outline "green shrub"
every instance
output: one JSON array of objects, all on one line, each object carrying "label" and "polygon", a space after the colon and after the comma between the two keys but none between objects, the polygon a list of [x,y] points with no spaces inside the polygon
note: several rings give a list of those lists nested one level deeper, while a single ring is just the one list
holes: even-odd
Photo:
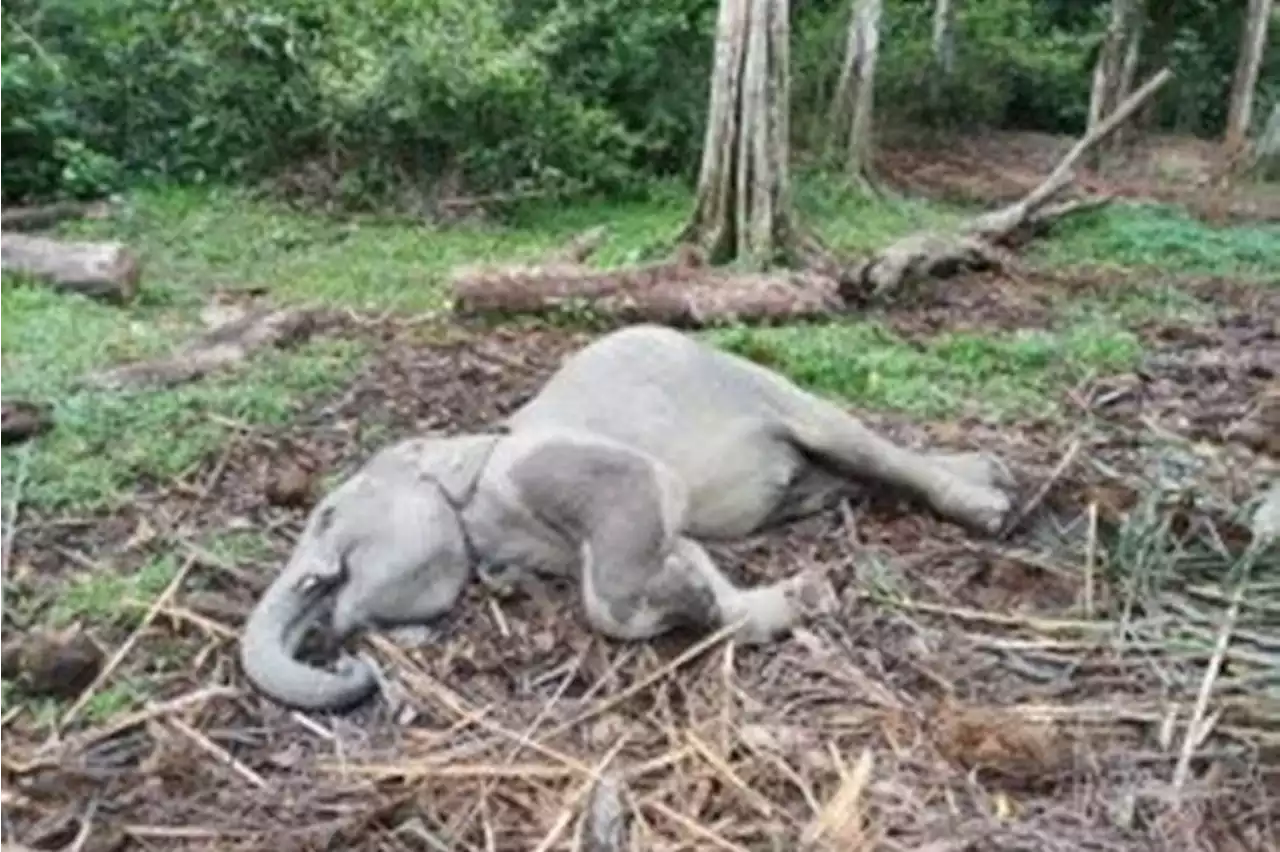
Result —
[{"label": "green shrub", "polygon": [[[140,178],[163,177],[186,182],[250,182],[286,170],[320,175],[343,204],[377,203],[389,195],[418,194],[443,175],[460,179],[462,192],[483,193],[570,186],[615,193],[657,177],[691,177],[699,163],[718,0],[523,0],[6,0],[2,24],[3,119],[2,176],[5,202],[55,195],[92,195]],[[884,15],[877,99],[877,122],[1078,131],[1086,109],[1092,65],[1105,24],[1106,0],[997,0],[958,4],[956,73],[943,82],[930,65],[931,0],[888,0]],[[1178,69],[1153,113],[1162,125],[1217,133],[1237,49],[1243,0],[1200,0],[1184,4],[1151,4],[1150,54],[1140,75],[1167,61]],[[824,141],[852,0],[807,0],[792,5],[793,142],[803,150]],[[1272,49],[1259,86],[1259,114],[1279,95],[1280,50]]]}]

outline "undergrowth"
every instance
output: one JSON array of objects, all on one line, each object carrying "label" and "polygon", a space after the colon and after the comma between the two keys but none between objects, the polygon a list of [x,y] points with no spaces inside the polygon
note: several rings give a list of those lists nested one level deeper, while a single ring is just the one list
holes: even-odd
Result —
[{"label": "undergrowth", "polygon": [[1155,204],[1117,204],[1095,212],[1066,220],[1055,228],[1052,237],[1034,244],[1031,257],[1056,265],[1081,265],[1098,264],[1190,275],[1216,275],[1259,279],[1280,285],[1280,225],[1263,223],[1217,228],[1207,225],[1181,209]]}]

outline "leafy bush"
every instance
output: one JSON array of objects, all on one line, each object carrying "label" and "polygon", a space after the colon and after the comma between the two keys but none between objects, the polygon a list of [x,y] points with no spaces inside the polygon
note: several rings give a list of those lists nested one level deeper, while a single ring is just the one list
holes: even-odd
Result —
[{"label": "leafy bush", "polygon": [[[2,23],[3,122],[3,197],[8,202],[46,195],[93,195],[132,179],[162,176],[186,182],[249,181],[290,169],[319,174],[344,203],[367,203],[404,192],[419,193],[437,178],[457,179],[464,191],[484,193],[567,185],[614,192],[657,177],[693,175],[699,160],[713,46],[717,0],[523,0],[7,0]],[[958,4],[956,74],[939,86],[930,62],[931,0],[887,0],[876,106],[881,121],[1076,131],[1083,121],[1093,59],[1105,24],[1107,0],[1003,0]],[[1148,65],[1173,61],[1180,72],[1163,94],[1155,116],[1163,125],[1200,130],[1219,127],[1238,42],[1241,0],[1199,0],[1184,4],[1154,4]],[[844,46],[851,0],[804,0],[793,5],[793,129],[801,148],[821,141]],[[1258,92],[1261,114],[1280,93],[1267,79],[1280,60],[1273,49]]]},{"label": "leafy bush", "polygon": [[337,162],[356,195],[385,191],[397,183],[454,169],[474,189],[506,188],[523,180],[616,184],[631,179],[636,141],[613,114],[560,86],[546,58],[555,51],[554,31],[517,38],[506,28],[499,3],[467,0],[380,0],[373,15],[365,3],[281,0],[265,4],[238,0],[53,0],[44,4],[15,3],[5,14],[3,54],[5,93],[3,167],[5,199],[111,188],[123,171],[140,176],[162,175],[188,181],[251,179],[314,156]]},{"label": "leafy bush", "polygon": [[4,94],[4,104],[0,116],[3,192],[6,201],[16,197],[46,194],[58,189],[69,196],[92,195],[113,187],[119,177],[120,165],[117,160],[87,143],[76,105],[77,91],[59,57],[50,55],[6,13],[0,20],[3,36],[3,61],[0,70],[0,87]]}]

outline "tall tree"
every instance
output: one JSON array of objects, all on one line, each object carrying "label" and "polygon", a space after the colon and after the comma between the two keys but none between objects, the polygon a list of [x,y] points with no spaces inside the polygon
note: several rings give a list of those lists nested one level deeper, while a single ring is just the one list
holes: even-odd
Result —
[{"label": "tall tree", "polygon": [[1224,141],[1228,151],[1240,148],[1247,138],[1251,123],[1255,89],[1262,61],[1273,0],[1248,0],[1238,57],[1231,92]]},{"label": "tall tree", "polygon": [[[1132,84],[1132,72],[1136,70],[1141,6],[1140,0],[1111,0],[1109,21],[1095,66],[1087,119],[1087,130],[1094,130],[1126,96],[1125,87]],[[1099,155],[1106,146],[1101,146],[1088,158],[1096,164]]]},{"label": "tall tree", "polygon": [[927,85],[930,110],[936,117],[943,105],[944,86],[949,80],[954,72],[955,58],[955,24],[956,6],[960,0],[935,0],[934,7],[932,37],[932,62]]},{"label": "tall tree", "polygon": [[932,36],[932,53],[936,69],[943,77],[950,76],[954,69],[955,53],[955,17],[958,0],[935,0]]},{"label": "tall tree", "polygon": [[1280,102],[1275,102],[1273,106],[1269,117],[1258,137],[1255,146],[1255,164],[1261,176],[1267,180],[1275,180],[1280,179]]},{"label": "tall tree", "polygon": [[835,136],[839,138],[839,123],[848,115],[846,164],[849,174],[870,179],[874,121],[873,123],[875,74],[878,51],[880,21],[882,13],[882,0],[854,0],[847,37],[845,58],[837,85],[831,111],[832,121],[837,122]]},{"label": "tall tree", "polygon": [[759,269],[771,264],[780,252],[787,252],[791,238],[789,158],[789,0],[720,0],[709,110],[693,217],[681,238],[704,247],[713,263],[739,259]]}]

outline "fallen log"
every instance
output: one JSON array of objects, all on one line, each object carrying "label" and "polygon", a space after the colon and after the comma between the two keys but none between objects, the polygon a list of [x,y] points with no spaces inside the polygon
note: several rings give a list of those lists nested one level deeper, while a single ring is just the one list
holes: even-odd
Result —
[{"label": "fallen log", "polygon": [[122,243],[110,242],[67,241],[3,231],[0,235],[0,266],[6,271],[22,273],[60,289],[120,303],[128,302],[136,295],[141,272],[141,262],[137,255]]},{"label": "fallen log", "polygon": [[1063,217],[1109,203],[1109,198],[1076,199],[1055,203],[1050,203],[1072,183],[1076,166],[1091,149],[1108,138],[1174,75],[1166,67],[1120,104],[1115,111],[1077,142],[1055,167],[1047,178],[1020,200],[1003,208],[976,217],[952,232],[920,232],[901,239],[859,264],[842,277],[841,295],[847,302],[877,301],[891,295],[910,283],[928,278],[948,277],[962,270],[1003,266],[1002,249],[1018,245],[1041,233]]},{"label": "fallen log", "polygon": [[20,399],[5,399],[0,405],[0,443],[7,445],[24,442],[49,430],[54,425],[50,406]]},{"label": "fallen log", "polygon": [[82,385],[103,390],[116,390],[128,387],[169,387],[192,381],[245,360],[256,351],[268,347],[282,348],[304,342],[319,330],[323,317],[321,311],[309,309],[270,309],[256,312],[221,325],[168,356],[129,364],[90,374],[81,380]]},{"label": "fallen log", "polygon": [[699,327],[720,322],[758,322],[794,320],[829,315],[844,308],[832,278],[814,273],[742,274],[692,265],[682,260],[601,271],[565,264],[526,267],[464,268],[453,274],[454,312],[460,316],[509,315],[541,315],[586,310],[596,317],[625,322],[655,322],[680,327]]}]

